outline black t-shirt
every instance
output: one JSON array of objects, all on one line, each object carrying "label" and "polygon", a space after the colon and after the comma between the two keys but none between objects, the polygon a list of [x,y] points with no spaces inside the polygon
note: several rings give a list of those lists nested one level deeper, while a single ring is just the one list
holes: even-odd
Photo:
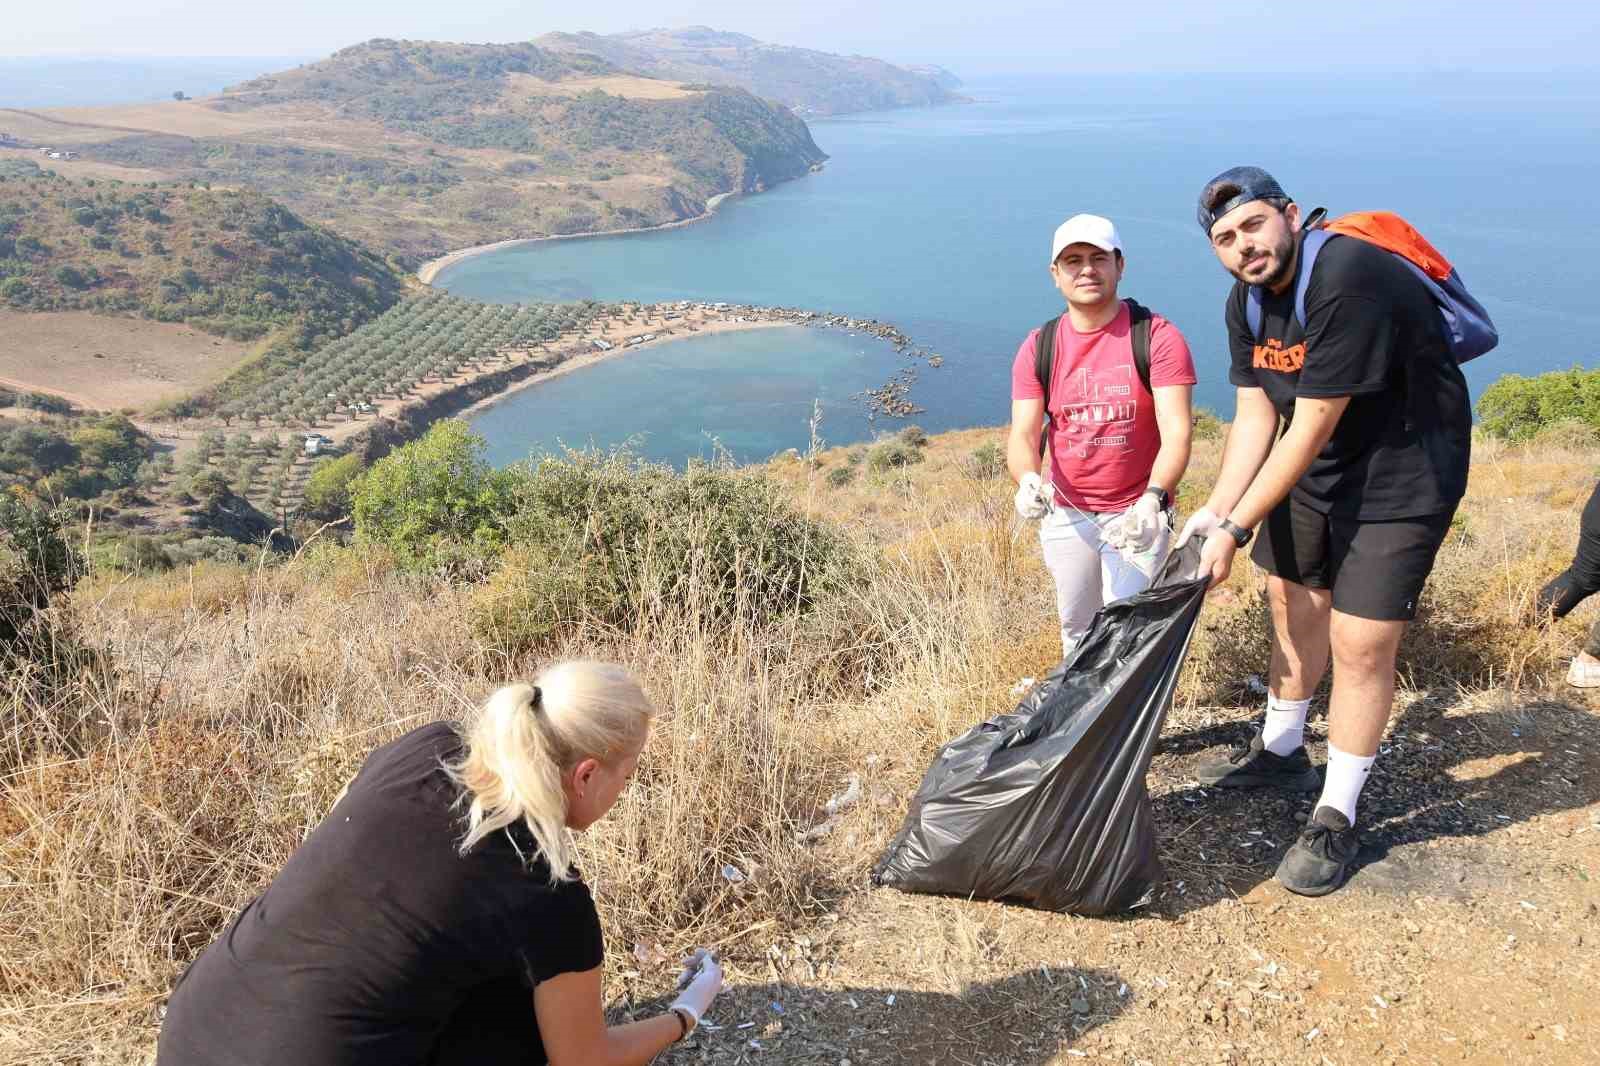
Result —
[{"label": "black t-shirt", "polygon": [[[418,729],[371,754],[344,797],[299,847],[273,882],[193,964],[173,992],[160,1038],[157,1066],[404,1066],[427,1063],[452,1017],[486,1002],[518,1004],[522,1013],[505,1022],[525,1027],[530,1061],[543,1061],[531,990],[540,980],[599,966],[603,951],[600,924],[590,893],[579,879],[552,886],[543,858],[526,865],[504,831],[486,838],[465,858],[456,851],[465,827],[457,789],[440,767],[441,760],[459,756],[462,741],[448,724],[436,723]],[[516,844],[533,856],[532,840],[523,829]]]},{"label": "black t-shirt", "polygon": [[1466,381],[1444,342],[1439,313],[1426,287],[1392,254],[1357,238],[1332,236],[1317,255],[1306,295],[1304,330],[1294,316],[1294,285],[1279,295],[1265,293],[1261,341],[1249,331],[1245,310],[1248,286],[1235,283],[1225,313],[1232,360],[1230,380],[1237,387],[1262,387],[1283,419],[1292,419],[1296,398],[1352,397],[1330,440],[1292,491],[1303,503],[1324,514],[1370,521],[1417,517],[1452,510],[1465,492],[1470,454],[1471,417]]}]

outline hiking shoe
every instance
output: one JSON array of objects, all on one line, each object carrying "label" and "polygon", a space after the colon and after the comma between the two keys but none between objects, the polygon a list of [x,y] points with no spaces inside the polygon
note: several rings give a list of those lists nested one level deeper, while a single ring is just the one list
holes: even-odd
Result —
[{"label": "hiking shoe", "polygon": [[1285,854],[1276,872],[1276,879],[1288,890],[1304,896],[1321,896],[1332,892],[1343,884],[1351,864],[1358,855],[1360,848],[1359,835],[1340,811],[1328,806],[1319,806],[1296,841]]},{"label": "hiking shoe", "polygon": [[1241,788],[1274,787],[1291,790],[1316,791],[1321,785],[1320,775],[1312,765],[1304,746],[1298,747],[1289,756],[1280,756],[1265,749],[1262,743],[1262,732],[1258,727],[1248,743],[1235,748],[1223,759],[1204,764],[1197,768],[1196,775],[1201,784],[1221,788]]},{"label": "hiking shoe", "polygon": [[1600,688],[1600,661],[1585,653],[1574,658],[1570,664],[1567,680],[1568,685],[1577,688]]}]

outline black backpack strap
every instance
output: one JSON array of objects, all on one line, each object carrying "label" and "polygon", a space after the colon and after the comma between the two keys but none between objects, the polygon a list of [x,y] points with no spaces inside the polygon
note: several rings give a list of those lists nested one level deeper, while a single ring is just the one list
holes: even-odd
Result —
[{"label": "black backpack strap", "polygon": [[1060,317],[1056,316],[1047,321],[1040,327],[1036,345],[1035,372],[1042,389],[1045,412],[1040,437],[1040,456],[1044,455],[1048,445],[1048,433],[1051,423],[1049,404],[1050,385],[1052,379],[1055,348],[1055,339]]},{"label": "black backpack strap", "polygon": [[1126,301],[1130,315],[1130,339],[1136,370],[1147,393],[1154,394],[1151,386],[1150,351],[1150,339],[1152,320],[1152,314],[1150,310],[1129,297]]}]

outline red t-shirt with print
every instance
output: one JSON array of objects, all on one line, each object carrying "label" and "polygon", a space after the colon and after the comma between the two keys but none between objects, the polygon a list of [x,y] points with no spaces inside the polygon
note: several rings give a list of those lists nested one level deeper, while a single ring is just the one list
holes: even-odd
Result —
[{"label": "red t-shirt with print", "polygon": [[[1103,328],[1085,333],[1072,328],[1069,314],[1061,315],[1057,329],[1050,396],[1052,477],[1058,502],[1089,512],[1121,511],[1132,505],[1144,491],[1161,444],[1153,397],[1144,387],[1135,367],[1130,336],[1130,316],[1125,303],[1115,318]],[[1152,387],[1196,384],[1196,376],[1190,351],[1180,331],[1161,315],[1152,315],[1150,341],[1150,378]],[[1036,375],[1036,347],[1040,330],[1032,330],[1019,349],[1012,368],[1012,399],[1041,399],[1044,394]]]}]

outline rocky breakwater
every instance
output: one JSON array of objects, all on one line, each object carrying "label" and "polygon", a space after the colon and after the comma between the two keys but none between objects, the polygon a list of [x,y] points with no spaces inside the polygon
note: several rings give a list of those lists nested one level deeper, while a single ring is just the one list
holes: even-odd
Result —
[{"label": "rocky breakwater", "polygon": [[[777,322],[865,334],[888,342],[901,355],[933,368],[943,366],[943,357],[916,342],[897,326],[874,319],[795,308],[719,303],[697,305],[685,304],[672,306],[682,309],[693,307],[703,312],[722,316],[730,321]],[[865,406],[870,421],[880,416],[905,418],[925,410],[909,398],[917,379],[919,367],[915,364],[899,368],[883,385],[854,394]]]}]

